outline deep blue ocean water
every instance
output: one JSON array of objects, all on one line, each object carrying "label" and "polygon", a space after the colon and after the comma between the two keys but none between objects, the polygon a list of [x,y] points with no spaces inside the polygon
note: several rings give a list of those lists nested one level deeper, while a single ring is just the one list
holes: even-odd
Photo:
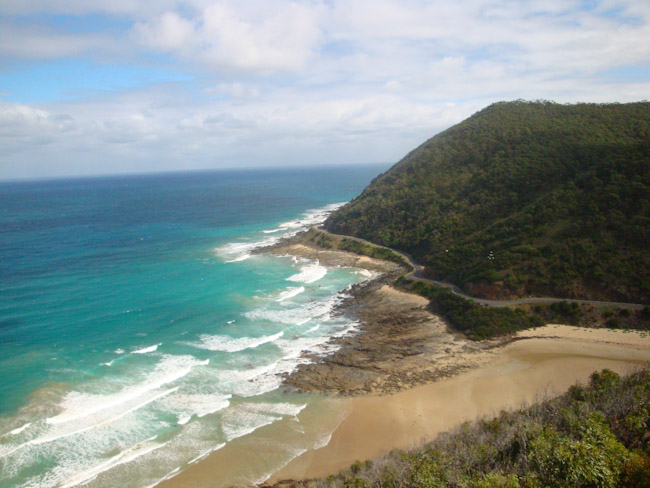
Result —
[{"label": "deep blue ocean water", "polygon": [[312,404],[310,398],[281,394],[279,374],[288,372],[304,361],[303,352],[328,353],[328,338],[353,331],[356,323],[331,313],[349,285],[367,279],[359,270],[342,268],[328,269],[317,263],[286,256],[251,255],[250,250],[323,220],[328,212],[357,195],[386,165],[324,168],[203,172],[30,182],[0,183],[0,487],[101,486],[149,486],[218,449],[222,449],[270,424],[286,425],[283,443],[263,465],[248,467],[241,481],[254,481],[328,437],[328,425],[295,427]]}]

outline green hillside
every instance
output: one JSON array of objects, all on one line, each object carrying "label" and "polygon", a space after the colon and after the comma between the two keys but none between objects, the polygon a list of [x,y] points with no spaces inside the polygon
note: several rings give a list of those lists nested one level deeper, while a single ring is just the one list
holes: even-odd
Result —
[{"label": "green hillside", "polygon": [[650,123],[650,103],[562,105],[550,102],[514,102],[492,104],[463,122],[433,137],[375,180],[358,197],[331,216],[324,226],[332,232],[352,235],[407,252],[424,265],[429,276],[454,283],[472,295],[495,298],[531,295],[641,302],[650,303]]}]

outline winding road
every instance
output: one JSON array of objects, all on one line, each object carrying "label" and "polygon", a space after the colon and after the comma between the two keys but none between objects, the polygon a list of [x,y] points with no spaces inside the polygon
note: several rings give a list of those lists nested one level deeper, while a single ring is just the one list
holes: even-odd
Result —
[{"label": "winding road", "polygon": [[443,282],[423,277],[423,273],[424,267],[414,261],[412,257],[405,253],[388,247],[376,244],[361,238],[344,235],[334,234],[321,227],[311,227],[315,230],[330,236],[338,238],[349,239],[361,243],[388,250],[402,257],[413,269],[405,275],[406,278],[448,288],[455,294],[469,300],[491,307],[500,307],[524,304],[543,304],[564,302],[590,305],[598,307],[614,307],[637,310],[642,309],[649,305],[632,303],[559,298],[533,297],[508,300],[493,300],[474,297],[468,295],[457,286],[451,283]]}]

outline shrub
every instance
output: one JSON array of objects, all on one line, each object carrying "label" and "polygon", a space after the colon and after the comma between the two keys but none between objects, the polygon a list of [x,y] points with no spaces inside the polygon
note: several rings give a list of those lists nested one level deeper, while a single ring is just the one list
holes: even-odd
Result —
[{"label": "shrub", "polygon": [[444,472],[435,460],[428,455],[416,455],[414,456],[409,456],[410,474],[409,479],[410,485],[424,488],[444,488],[447,486],[445,479]]},{"label": "shrub", "polygon": [[497,472],[492,472],[483,476],[481,479],[470,482],[470,488],[520,488],[519,478],[514,474],[507,475]]},{"label": "shrub", "polygon": [[561,436],[554,428],[547,428],[536,438],[531,442],[530,453],[530,460],[542,483],[551,486],[571,488],[593,487],[612,488],[616,487],[624,466],[628,461],[628,455],[624,446],[618,442],[605,423],[603,415],[598,412],[594,412],[588,418],[582,439],[576,440]]},{"label": "shrub", "polygon": [[369,481],[359,477],[353,477],[355,478],[345,480],[344,485],[345,488],[369,488],[372,486]]},{"label": "shrub", "polygon": [[604,369],[600,372],[594,372],[590,377],[590,385],[596,393],[606,393],[612,389],[616,385],[620,383],[620,376],[616,373],[608,369]]},{"label": "shrub", "polygon": [[628,462],[624,465],[621,477],[621,486],[628,488],[650,488],[650,457],[644,453],[635,452],[630,455]]}]

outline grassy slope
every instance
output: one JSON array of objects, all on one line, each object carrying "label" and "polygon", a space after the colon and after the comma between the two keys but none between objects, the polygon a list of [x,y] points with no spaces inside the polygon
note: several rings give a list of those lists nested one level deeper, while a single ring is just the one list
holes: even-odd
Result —
[{"label": "grassy slope", "polygon": [[646,252],[650,236],[650,103],[602,105],[584,104],[567,106],[550,103],[511,102],[492,105],[452,128],[432,138],[370,184],[361,195],[329,218],[325,226],[333,232],[353,235],[405,251],[424,263],[430,276],[459,284],[468,293],[489,298],[535,295],[650,302],[650,253]]}]

